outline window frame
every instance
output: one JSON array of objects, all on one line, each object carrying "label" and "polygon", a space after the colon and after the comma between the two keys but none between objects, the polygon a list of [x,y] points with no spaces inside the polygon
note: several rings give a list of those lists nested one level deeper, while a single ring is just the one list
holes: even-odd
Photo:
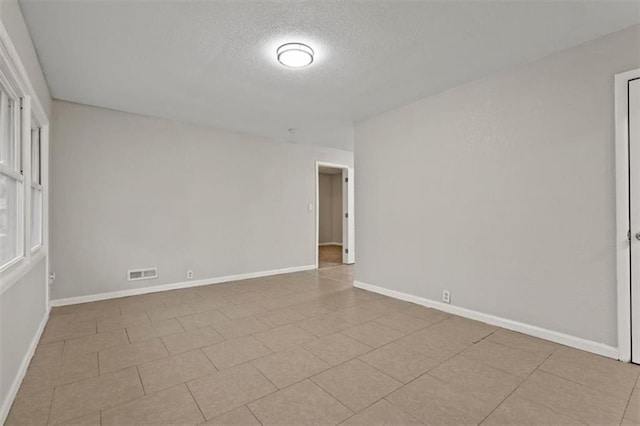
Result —
[{"label": "window frame", "polygon": [[[42,182],[42,128],[38,126],[36,117],[32,117],[31,122],[32,126],[30,130],[30,142],[31,146],[30,155],[31,172],[30,174],[31,178],[29,195],[30,197],[30,203],[32,203],[33,190],[39,192],[39,211],[38,218],[39,222],[38,226],[39,234],[37,243],[33,245],[33,204],[30,205],[30,222],[29,226],[30,232],[29,246],[31,254],[33,254],[43,247],[44,221],[44,194]],[[38,146],[37,159],[37,164],[34,164],[34,160],[36,157],[34,153],[34,131],[38,134],[37,142]],[[35,174],[36,166],[37,165],[37,177]],[[34,124],[36,127],[32,128]]]},{"label": "window frame", "polygon": [[[22,145],[17,154],[22,160],[22,187],[19,193],[21,210],[18,217],[19,225],[18,229],[22,236],[20,240],[23,256],[8,264],[4,265],[0,271],[0,295],[19,283],[24,276],[29,273],[38,265],[44,262],[45,268],[45,277],[49,276],[50,270],[50,263],[48,255],[49,245],[49,187],[48,170],[49,146],[50,134],[49,113],[45,106],[50,107],[50,97],[39,98],[23,63],[5,27],[0,22],[0,83],[11,96],[20,100],[19,107],[20,111],[19,116],[20,124],[17,130]],[[42,240],[41,247],[33,253],[28,249],[30,244],[31,187],[30,160],[31,139],[30,133],[32,118],[41,130],[41,175],[42,197]],[[49,279],[45,278],[45,305],[49,308]]]},{"label": "window frame", "polygon": [[21,122],[22,100],[7,82],[3,75],[0,74],[0,96],[6,96],[11,103],[13,108],[10,119],[13,124],[12,136],[13,152],[13,168],[0,163],[0,174],[9,178],[16,182],[17,188],[16,204],[17,202],[16,217],[17,232],[16,239],[16,256],[0,266],[0,272],[4,272],[23,261],[26,257],[25,248],[25,182],[23,158],[24,158],[22,151],[23,145]]},{"label": "window frame", "polygon": [[[0,271],[0,295],[19,283],[22,278],[44,262],[45,268],[45,306],[49,308],[49,278],[50,264],[48,255],[49,247],[49,143],[49,112],[43,105],[49,108],[50,98],[45,94],[46,98],[39,98],[25,67],[5,27],[0,22],[0,84],[5,92],[15,99],[19,99],[17,106],[19,110],[19,125],[16,129],[16,137],[20,138],[21,147],[15,152],[21,160],[22,176],[18,176],[8,167],[3,167],[4,174],[11,175],[23,181],[19,196],[18,232],[22,234],[19,240],[22,255],[13,261],[4,265]],[[32,117],[41,129],[40,145],[41,151],[42,221],[42,243],[40,248],[32,253],[30,249],[31,182],[30,163]]]}]

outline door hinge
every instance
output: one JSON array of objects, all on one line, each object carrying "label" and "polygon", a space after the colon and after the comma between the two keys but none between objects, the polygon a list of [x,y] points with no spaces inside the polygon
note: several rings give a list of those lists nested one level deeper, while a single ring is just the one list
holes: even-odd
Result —
[{"label": "door hinge", "polygon": [[349,252],[348,247],[346,250],[345,248],[345,253],[348,254]]},{"label": "door hinge", "polygon": [[345,213],[345,218],[348,218],[349,216],[349,214],[347,213]]},{"label": "door hinge", "polygon": [[629,229],[627,235],[627,240],[630,241],[631,241],[631,232]]},{"label": "door hinge", "polygon": [[345,178],[345,183],[348,183],[349,179],[348,181],[348,177]]}]

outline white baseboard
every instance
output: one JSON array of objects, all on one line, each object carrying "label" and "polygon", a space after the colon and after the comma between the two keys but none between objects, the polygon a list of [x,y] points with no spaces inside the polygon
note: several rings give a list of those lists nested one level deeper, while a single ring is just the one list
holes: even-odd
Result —
[{"label": "white baseboard", "polygon": [[342,246],[342,243],[340,242],[328,242],[324,243],[319,243],[319,246]]},{"label": "white baseboard", "polygon": [[51,306],[55,307],[118,298],[178,289],[180,289],[222,283],[232,281],[263,277],[310,270],[317,269],[315,264],[309,265],[256,272],[218,277],[174,283],[110,292],[96,294],[51,300]]},{"label": "white baseboard", "polygon": [[0,424],[4,424],[6,420],[13,402],[16,396],[31,360],[34,354],[39,341],[49,318],[50,308],[48,308],[29,347],[26,354],[25,354],[5,400],[2,402],[2,406],[0,409]]},{"label": "white baseboard", "polygon": [[388,289],[359,281],[354,281],[354,287],[366,290],[401,300],[415,303],[420,305],[467,318],[480,321],[507,329],[547,340],[593,353],[615,359],[619,359],[619,352],[617,348],[601,343],[596,342],[531,325],[511,320],[432,300]]}]

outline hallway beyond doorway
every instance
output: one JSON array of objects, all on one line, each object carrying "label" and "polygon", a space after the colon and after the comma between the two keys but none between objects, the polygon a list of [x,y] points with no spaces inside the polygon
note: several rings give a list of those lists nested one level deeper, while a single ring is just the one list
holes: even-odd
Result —
[{"label": "hallway beyond doorway", "polygon": [[318,268],[322,268],[331,267],[335,266],[342,265],[342,245],[325,245],[318,247]]}]

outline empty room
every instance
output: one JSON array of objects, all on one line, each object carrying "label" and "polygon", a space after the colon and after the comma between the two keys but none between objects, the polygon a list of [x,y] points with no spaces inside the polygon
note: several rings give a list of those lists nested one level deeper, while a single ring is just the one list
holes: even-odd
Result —
[{"label": "empty room", "polygon": [[309,1],[305,0],[0,0],[0,425],[574,425],[640,425],[640,0]]}]

